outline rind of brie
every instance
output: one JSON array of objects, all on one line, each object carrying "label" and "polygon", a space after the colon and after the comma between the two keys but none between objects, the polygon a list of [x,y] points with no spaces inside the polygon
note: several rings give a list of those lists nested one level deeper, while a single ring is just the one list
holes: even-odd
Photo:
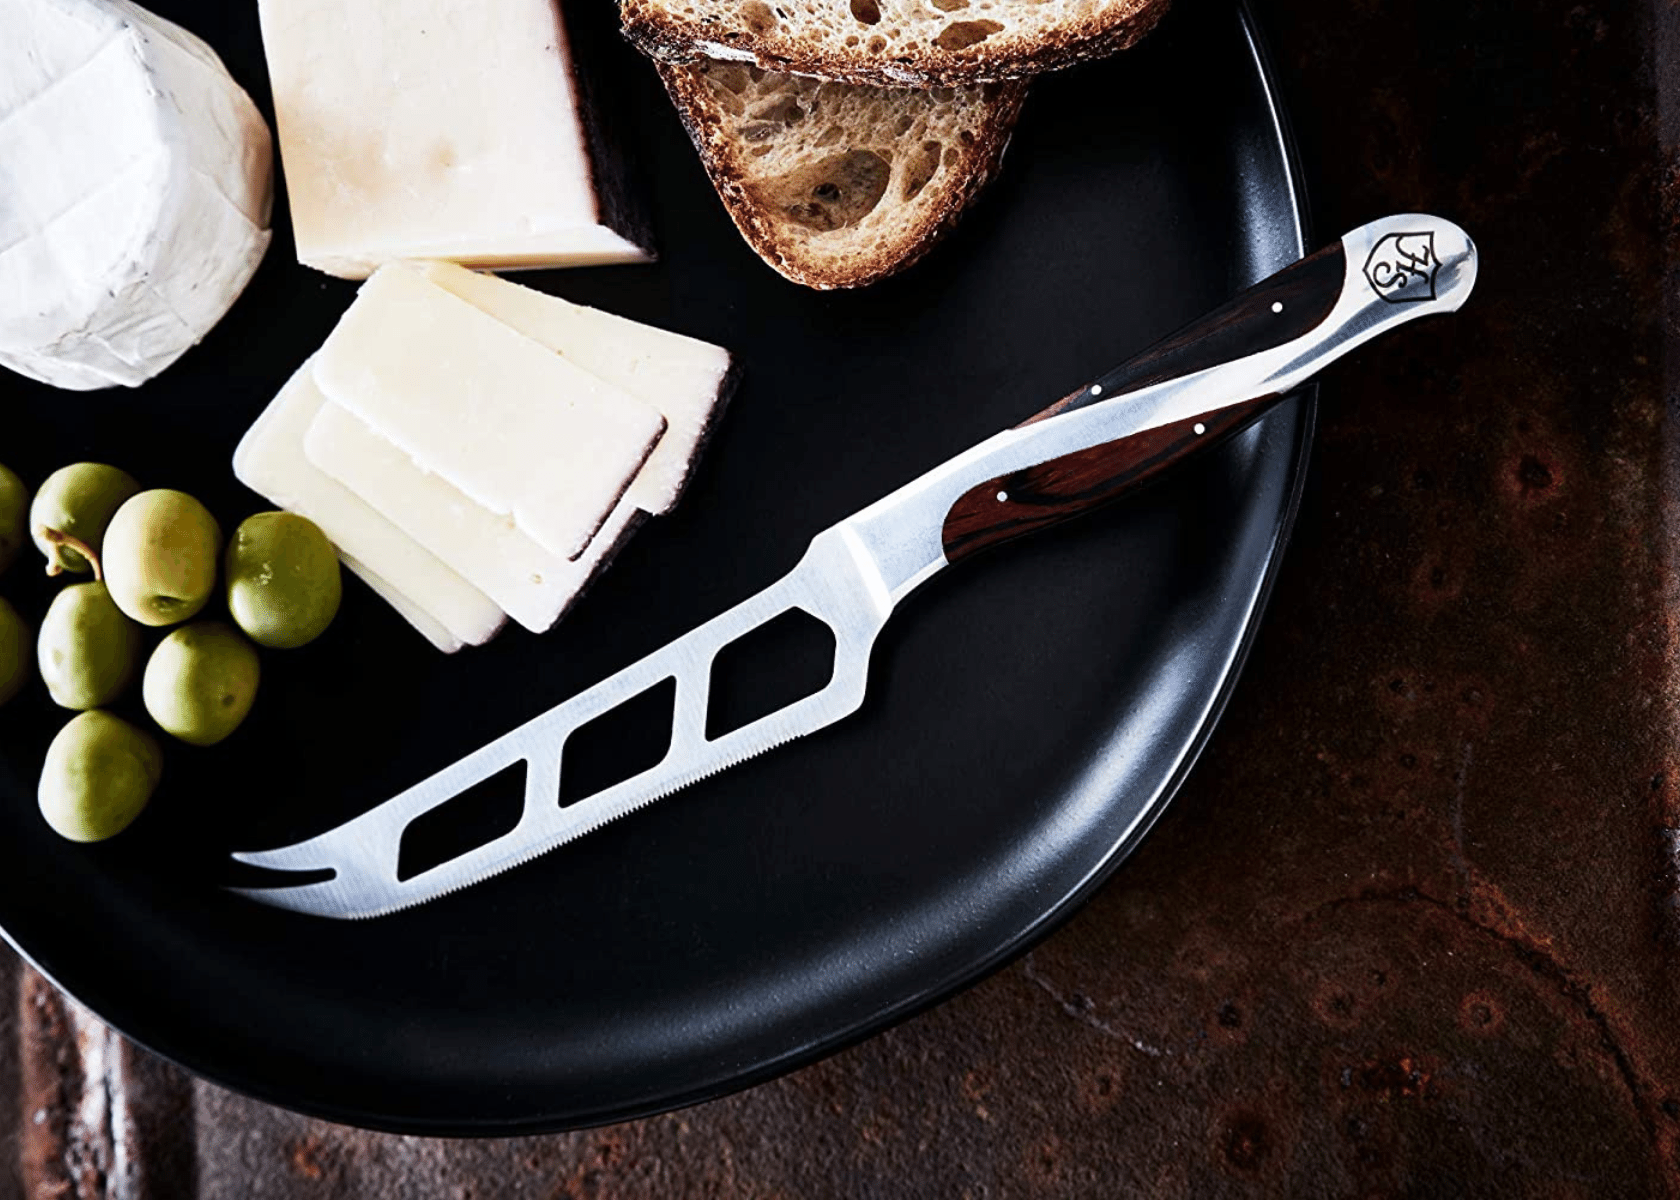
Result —
[{"label": "rind of brie", "polygon": [[189,32],[125,0],[0,0],[0,266],[0,364],[43,382],[75,390],[139,384],[155,376],[210,332],[248,283],[269,244],[273,152],[270,134],[258,110],[208,46]]}]

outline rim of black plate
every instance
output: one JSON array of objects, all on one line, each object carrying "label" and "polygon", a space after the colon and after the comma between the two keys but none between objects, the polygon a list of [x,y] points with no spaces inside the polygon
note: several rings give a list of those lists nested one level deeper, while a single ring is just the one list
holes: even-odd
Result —
[{"label": "rim of black plate", "polygon": [[[712,1101],[765,1083],[848,1048],[924,1012],[1012,964],[1069,921],[1132,853],[1172,802],[1197,763],[1225,711],[1251,651],[1297,517],[1316,423],[1316,384],[1298,391],[1299,421],[1285,501],[1255,597],[1253,611],[1234,650],[1228,670],[1198,730],[1152,804],[1091,872],[1038,918],[984,958],[831,1033],[740,1072],[683,1089],[570,1118],[539,1116],[525,1120],[489,1119],[483,1120],[403,1118],[313,1099],[301,1099],[266,1086],[262,1080],[225,1071],[215,1064],[191,1064],[111,1021],[104,1022],[125,1037],[190,1074],[265,1103],[321,1119],[385,1133],[441,1137],[502,1137],[555,1133],[633,1121]],[[1235,7],[1249,54],[1253,59],[1286,178],[1297,255],[1304,254],[1313,237],[1307,197],[1294,135],[1280,102],[1273,59],[1260,32],[1250,0],[1237,0]],[[0,935],[29,966],[69,997],[75,996],[0,927]]]}]

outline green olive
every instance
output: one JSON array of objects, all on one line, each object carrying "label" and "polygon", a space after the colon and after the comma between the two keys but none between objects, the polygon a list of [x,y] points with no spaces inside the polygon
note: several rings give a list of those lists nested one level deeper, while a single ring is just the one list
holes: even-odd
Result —
[{"label": "green olive", "polygon": [[240,524],[229,543],[225,559],[229,609],[236,623],[259,645],[272,648],[296,648],[314,640],[330,625],[339,607],[342,588],[339,561],[332,544],[312,521],[289,512],[266,512],[253,515]]},{"label": "green olive", "polygon": [[52,473],[37,492],[29,512],[29,528],[35,544],[47,558],[47,574],[94,572],[96,578],[100,577],[99,560],[104,532],[116,510],[140,488],[134,479],[116,467],[97,463],[77,463]]},{"label": "green olive", "polygon": [[95,842],[114,836],[130,825],[145,807],[162,775],[162,755],[155,739],[129,723],[100,709],[79,714],[61,730],[49,746],[37,794],[42,815],[57,833],[75,842]]},{"label": "green olive", "polygon": [[4,465],[0,465],[0,572],[5,572],[28,539],[28,514],[30,498],[27,487],[19,476]]},{"label": "green olive", "polygon": [[29,676],[31,639],[29,628],[15,608],[0,597],[0,704],[4,704],[18,693]]},{"label": "green olive", "polygon": [[201,746],[213,745],[230,735],[245,718],[254,701],[261,673],[257,652],[233,627],[217,622],[197,622],[174,631],[159,644],[146,666],[142,687],[145,706],[159,726],[182,741]]},{"label": "green olive", "polygon": [[141,627],[123,615],[111,599],[105,583],[92,581],[66,587],[54,599],[43,621],[38,638],[38,666],[52,699],[63,707],[80,711],[112,704],[132,681],[139,667],[143,649]]},{"label": "green olive", "polygon": [[221,539],[220,527],[204,505],[190,495],[165,488],[137,493],[120,506],[105,532],[103,558],[105,577],[113,600],[125,614],[147,626],[165,626],[191,618],[204,607],[214,590]]}]

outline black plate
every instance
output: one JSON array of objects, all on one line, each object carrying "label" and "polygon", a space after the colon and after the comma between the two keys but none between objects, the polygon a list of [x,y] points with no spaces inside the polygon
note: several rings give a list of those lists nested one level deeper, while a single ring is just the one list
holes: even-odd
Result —
[{"label": "black plate", "polygon": [[[359,812],[769,583],[796,561],[810,535],[946,457],[1037,410],[1301,251],[1300,196],[1248,17],[1230,2],[1206,0],[1176,14],[1136,52],[1038,83],[998,181],[945,245],[915,271],[859,294],[816,294],[784,282],[754,259],[727,222],[649,69],[620,46],[614,71],[655,195],[660,265],[526,276],[540,287],[732,347],[746,379],[681,507],[646,526],[573,615],[543,639],[512,628],[489,647],[443,658],[355,582],[330,634],[303,651],[265,653],[263,691],[245,728],[210,751],[168,744],[166,781],[145,817],[114,843],[79,849],[52,836],[35,812],[33,779],[62,714],[36,688],[7,708],[0,736],[0,927],[33,963],[116,1028],[208,1078],[281,1104],[346,1122],[406,1131],[480,1133],[548,1130],[653,1113],[767,1078],[877,1030],[994,970],[1066,917],[1138,840],[1181,780],[1224,702],[1274,571],[1310,440],[1309,406],[1288,404],[1228,448],[1130,503],[947,572],[901,607],[877,645],[865,708],[839,725],[740,766],[508,875],[373,924],[324,921],[262,909],[221,892],[227,850],[282,844]],[[284,222],[257,280],[208,341],[144,389],[79,395],[4,379],[5,459],[33,482],[69,460],[102,459],[199,496],[230,526],[264,504],[233,481],[228,459],[241,432],[335,322],[354,289],[297,266]],[[173,1],[155,7],[206,36],[266,108],[268,98],[253,5]],[[4,590],[35,620],[52,594],[31,563],[8,574]]]}]

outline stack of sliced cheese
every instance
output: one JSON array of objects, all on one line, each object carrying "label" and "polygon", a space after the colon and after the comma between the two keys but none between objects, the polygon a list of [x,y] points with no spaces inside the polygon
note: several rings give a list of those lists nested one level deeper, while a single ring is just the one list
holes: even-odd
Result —
[{"label": "stack of sliced cheese", "polygon": [[295,375],[243,439],[233,461],[238,478],[273,502],[314,520],[337,545],[346,564],[442,650],[485,642],[508,617],[536,633],[550,628],[645,515],[663,513],[674,505],[727,395],[731,357],[720,348],[566,301],[501,279],[442,263],[392,263],[374,273],[321,349]]}]

